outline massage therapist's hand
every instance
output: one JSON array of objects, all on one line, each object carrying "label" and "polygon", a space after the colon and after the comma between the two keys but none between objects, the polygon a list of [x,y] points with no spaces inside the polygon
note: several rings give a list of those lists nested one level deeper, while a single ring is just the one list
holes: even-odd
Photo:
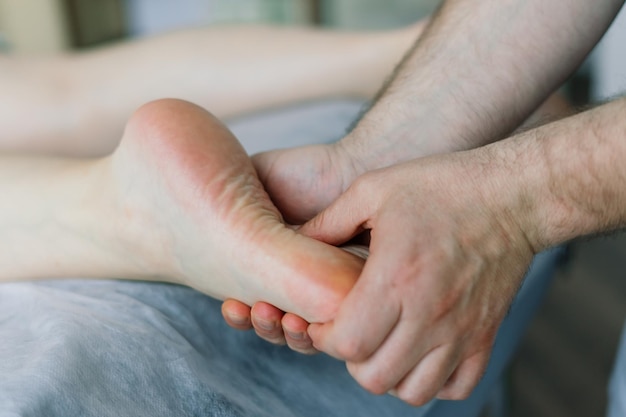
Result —
[{"label": "massage therapist's hand", "polygon": [[359,279],[342,304],[334,320],[326,324],[312,324],[308,331],[316,348],[347,362],[349,372],[367,390],[379,394],[392,390],[401,400],[420,406],[436,396],[443,399],[461,399],[467,397],[484,372],[496,333],[508,309],[534,253],[523,229],[526,199],[521,195],[516,173],[489,147],[476,150],[422,159],[371,172],[360,177],[330,206],[301,228],[302,233],[337,246],[364,230],[371,230],[370,256]]}]

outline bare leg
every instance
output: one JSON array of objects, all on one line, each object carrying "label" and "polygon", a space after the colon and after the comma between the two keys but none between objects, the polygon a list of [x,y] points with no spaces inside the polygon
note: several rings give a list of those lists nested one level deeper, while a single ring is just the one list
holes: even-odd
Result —
[{"label": "bare leg", "polygon": [[166,97],[188,100],[210,109],[220,118],[299,101],[333,97],[371,97],[387,75],[423,28],[423,22],[401,30],[372,32],[349,32],[301,27],[293,28],[262,26],[222,26],[186,30],[83,52],[50,57],[24,57],[0,56],[0,146],[0,150],[78,156],[107,155],[116,147],[128,115],[135,109],[148,101]]}]

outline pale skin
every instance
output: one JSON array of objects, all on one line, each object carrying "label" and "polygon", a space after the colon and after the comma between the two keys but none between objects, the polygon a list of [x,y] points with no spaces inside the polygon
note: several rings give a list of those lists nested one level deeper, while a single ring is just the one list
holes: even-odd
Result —
[{"label": "pale skin", "polygon": [[[309,332],[315,347],[347,361],[350,372],[366,389],[376,393],[393,392],[408,403],[421,405],[433,398],[466,399],[484,371],[496,331],[534,252],[578,236],[622,227],[624,214],[622,146],[624,104],[622,100],[485,148],[409,162],[423,156],[466,150],[491,143],[509,135],[533,109],[567,78],[602,35],[624,2],[615,0],[546,2],[538,0],[447,0],[397,71],[394,79],[353,131],[337,144],[311,155],[308,149],[275,152],[255,157],[255,166],[273,200],[288,218],[308,219],[312,210],[284,197],[302,189],[320,212],[338,197],[332,205],[302,227],[301,232],[331,243],[340,243],[361,229],[371,229],[371,255],[359,280],[339,309],[337,318],[327,325],[310,327]],[[286,331],[306,328],[306,323],[263,304],[252,313],[281,320]],[[322,186],[311,187],[310,172],[320,173]],[[310,168],[294,176],[294,167],[304,159]]]},{"label": "pale skin", "polygon": [[271,303],[315,322],[324,322],[333,318],[340,301],[352,286],[362,267],[362,258],[297,233],[282,222],[282,217],[265,192],[245,151],[224,125],[202,108],[181,100],[166,99],[144,105],[130,118],[118,147],[110,156],[82,160],[50,157],[4,156],[0,164],[0,186],[4,193],[0,206],[0,228],[3,236],[0,253],[0,282],[69,277],[94,278],[122,278],[168,282],[189,286],[215,298],[235,297],[249,303],[272,299]]},{"label": "pale skin", "polygon": [[[97,51],[85,58],[81,67],[84,75],[105,67],[110,82],[105,89],[100,89],[97,84],[101,78],[90,77],[78,87],[72,83],[73,78],[61,77],[73,68],[70,64],[74,62],[75,56],[39,59],[34,62],[30,59],[23,60],[3,59],[3,71],[11,77],[7,87],[14,86],[16,95],[3,95],[10,105],[2,107],[15,111],[0,124],[14,128],[3,131],[0,142],[3,149],[18,152],[53,153],[63,155],[98,155],[105,154],[115,148],[121,136],[113,133],[120,132],[129,109],[118,111],[116,106],[125,107],[127,102],[138,104],[153,97],[149,94],[165,94],[169,92],[180,97],[193,99],[201,95],[194,95],[201,89],[192,83],[185,84],[181,81],[192,71],[196,69],[201,73],[211,65],[240,65],[240,61],[221,58],[218,62],[208,60],[204,61],[206,66],[181,66],[161,72],[162,62],[155,58],[148,67],[160,81],[143,88],[141,83],[137,84],[131,81],[139,79],[135,76],[126,78],[121,66],[119,73],[114,69],[122,64],[115,58],[132,56],[141,51],[145,51],[143,58],[160,55],[156,53],[163,45],[157,39],[151,48],[151,42],[133,45],[130,50],[134,53],[111,53],[107,50]],[[349,152],[351,146],[345,146],[343,141],[337,146],[316,148],[305,153],[297,151],[262,155],[255,159],[255,164],[270,187],[274,186],[274,194],[278,197],[278,190],[283,190],[283,196],[289,196],[289,186],[299,194],[312,196],[312,202],[317,204],[315,211],[303,213],[297,204],[293,204],[293,210],[289,211],[284,198],[278,198],[291,218],[309,218],[317,212],[325,207],[347,187],[363,168]],[[405,31],[400,37],[397,31],[393,37],[372,35],[360,36],[353,34],[345,38],[347,42],[334,42],[332,36],[318,44],[316,31],[291,33],[297,47],[291,50],[292,54],[310,54],[310,50],[300,47],[310,41],[312,45],[323,46],[322,50],[331,51],[330,55],[320,58],[321,62],[326,58],[337,63],[332,73],[337,75],[346,74],[351,80],[358,79],[362,81],[356,84],[370,89],[381,82],[386,73],[394,64],[416,35]],[[340,96],[355,92],[353,88],[346,90],[341,87],[344,82],[334,83],[332,77],[319,77],[320,68],[313,66],[302,67],[302,72],[295,71],[295,78],[285,78],[284,67],[279,55],[265,55],[266,62],[280,64],[273,67],[277,72],[269,71],[254,74],[255,79],[270,83],[273,87],[271,93],[262,89],[250,89],[245,93],[250,95],[290,97],[288,92],[293,91],[292,84],[312,79],[330,83]],[[81,163],[72,167],[64,165],[66,161],[41,159],[42,165],[42,172],[46,171],[45,166],[65,167],[61,170],[69,175],[60,175],[66,178],[65,195],[74,196],[77,188],[67,187],[72,182],[79,187],[84,185],[85,172],[98,172],[98,170],[81,170]],[[60,276],[70,272],[81,273],[84,265],[80,268],[70,262],[75,260],[66,260],[62,262],[54,262],[49,272],[47,265],[41,266],[41,272],[47,275],[51,270]],[[367,59],[354,66],[354,56],[348,53],[355,50],[359,45],[368,51],[375,39],[385,40],[380,49],[365,55]],[[124,93],[124,99],[107,106],[97,101],[85,99],[96,96],[104,91],[110,93],[112,91]],[[228,100],[228,95],[220,95],[220,100],[214,100],[210,105],[217,108],[220,115],[230,115],[242,111],[249,111],[255,108],[240,104],[241,100],[232,102],[235,106],[234,110],[226,110],[222,114],[219,105],[222,100]],[[308,352],[311,348],[305,333],[300,332],[287,339],[291,346]],[[137,279],[162,279],[163,270],[158,274],[150,278],[145,277],[145,269],[141,268],[143,274],[122,265],[115,271],[115,275],[128,274]],[[279,310],[272,308],[267,304],[256,304],[255,309],[269,308],[270,314],[280,313],[283,323],[288,325],[290,319],[294,319],[296,331],[304,321],[293,314],[282,316]],[[102,269],[102,276],[107,276],[115,264],[115,254],[110,254],[101,259],[85,253],[93,258],[91,266],[112,262],[109,269]],[[444,151],[446,146],[435,150],[425,140],[415,148],[423,148],[414,156],[425,155],[438,151]],[[89,252],[89,245],[65,239],[74,250]],[[266,29],[267,36],[262,38],[269,44],[284,32]],[[235,316],[235,319],[242,319],[244,325],[249,318],[250,310],[243,304],[234,304],[238,308],[244,306],[243,315]],[[39,186],[53,176],[55,168],[47,172],[52,176],[42,175],[38,178],[32,178],[35,184],[39,182]],[[307,161],[307,168],[298,175],[293,175],[295,166],[302,168],[302,161]],[[283,305],[284,310],[298,312],[307,318],[306,312]],[[322,182],[313,182],[310,173],[321,174]],[[194,48],[190,48],[186,58],[195,57],[199,55]],[[262,107],[263,98],[248,101]],[[210,78],[190,77],[195,80],[210,83]],[[109,233],[111,229],[108,224],[98,232]],[[249,36],[258,41],[257,33],[252,29]],[[207,56],[216,53],[216,49],[207,49]],[[31,163],[21,164],[17,163],[18,171]],[[140,248],[129,247],[124,253],[129,253]],[[292,97],[287,100],[318,97],[304,96],[306,97]],[[314,193],[308,193],[314,183],[317,188]],[[284,162],[273,164],[278,159],[288,162],[286,170]],[[390,45],[403,45],[395,51]],[[136,61],[132,58],[129,62],[131,69]],[[284,178],[292,178],[295,182],[286,182]],[[231,46],[245,49],[245,42],[243,47],[236,44]],[[104,245],[96,244],[96,249],[102,249]],[[164,86],[175,90],[158,89]],[[34,81],[39,88],[31,88]],[[124,247],[121,241],[115,247]],[[178,45],[181,51],[185,50],[184,46]],[[279,101],[272,104],[280,104],[287,101]],[[342,178],[342,183],[338,183],[337,178]],[[27,98],[22,102],[18,101],[23,97]],[[208,293],[214,290],[204,288]],[[280,306],[281,300],[274,301]],[[120,47],[118,51],[123,51],[125,47]],[[95,272],[91,268],[89,276]],[[54,68],[62,69],[55,73]],[[390,54],[380,55],[383,51]],[[308,90],[297,89],[306,93]],[[356,95],[363,95],[362,90]],[[87,230],[81,226],[80,231]],[[420,29],[420,25],[416,25],[416,29]],[[73,215],[72,219],[80,218]],[[78,106],[80,111],[74,111]],[[71,88],[57,88],[63,86]],[[78,171],[82,175],[75,175]],[[140,78],[146,75],[142,73]],[[175,87],[181,85],[180,89]]]},{"label": "pale skin", "polygon": [[[84,163],[69,164],[69,160],[44,158],[22,159],[8,158],[10,154],[70,157],[101,157],[112,153],[119,143],[128,115],[144,102],[167,95],[190,100],[212,109],[220,117],[231,117],[270,107],[309,100],[336,97],[370,98],[427,23],[423,21],[399,30],[370,32],[345,32],[302,27],[226,26],[193,29],[102,47],[84,52],[72,52],[48,56],[0,55],[0,138],[0,148],[9,169],[28,171],[40,163],[41,178],[32,178],[33,186],[46,178],[46,172],[74,165],[79,172]],[[63,276],[65,269],[47,271],[47,265],[36,266],[28,264],[22,276]],[[241,304],[248,310],[238,316],[237,304],[229,317],[229,323],[246,328],[250,326],[249,306]],[[294,335],[292,348],[312,351],[306,331]],[[74,242],[75,250],[85,250],[84,245]],[[20,182],[26,192],[31,184]],[[108,276],[107,269],[102,269],[102,277]],[[261,328],[262,320],[257,320],[257,328]]]},{"label": "pale skin", "polygon": [[425,26],[425,21],[394,31],[363,32],[344,32],[301,27],[243,26],[220,26],[185,30],[85,51],[46,56],[0,55],[0,146],[1,151],[80,156],[101,156],[111,153],[116,147],[129,114],[146,102],[165,97],[181,98],[209,109],[221,119],[296,102],[335,97],[370,98]]},{"label": "pale skin", "polygon": [[[335,151],[343,147],[339,144],[326,145],[267,152],[256,155],[252,158],[265,186],[273,190],[273,198],[282,203],[283,215],[293,223],[303,222],[328,205],[339,195],[344,183],[350,183],[355,175],[352,165],[344,166],[346,177],[341,181],[331,182],[332,171],[326,171],[332,167],[338,167],[349,158]],[[318,352],[307,332],[308,323],[292,313],[286,313],[266,303],[257,303],[251,307],[236,300],[229,299],[223,304],[224,319],[233,327],[244,331],[253,326],[259,336],[270,342],[278,344],[288,344],[292,349],[305,354],[313,354]],[[573,109],[562,96],[556,94],[549,97],[531,117],[521,126],[520,130],[526,130],[535,125],[543,124],[549,121],[559,119],[573,113]],[[285,185],[286,189],[281,189],[280,185]],[[425,151],[424,156],[430,155]],[[326,160],[330,162],[327,167]]]},{"label": "pale skin", "polygon": [[[317,348],[339,358],[355,357],[348,365],[349,372],[369,390],[378,394],[390,391],[411,404],[420,405],[435,397],[456,399],[468,396],[484,372],[496,334],[534,254],[544,249],[577,237],[619,229],[626,225],[626,173],[622,161],[626,154],[625,99],[479,149],[404,163],[362,176],[331,206],[302,228],[302,233],[330,243],[340,243],[362,229],[372,230],[371,259],[381,253],[395,261],[393,268],[369,262],[333,322],[327,325],[311,325],[309,333]],[[383,293],[394,301],[373,315],[360,300]],[[369,338],[360,343],[358,328],[386,326],[391,330],[380,339]],[[423,220],[419,233],[411,233],[395,220],[397,215],[412,216]],[[411,255],[397,250],[390,255],[386,248],[397,244],[398,236],[411,244],[413,260],[409,265],[401,260]],[[405,184],[405,194],[398,194],[389,189],[388,183]],[[348,221],[340,214],[351,209],[354,221]],[[376,279],[389,273],[395,278],[387,280]],[[357,211],[352,205],[354,200],[363,203]],[[383,203],[371,196],[384,196]]]},{"label": "pale skin", "polygon": [[[283,104],[333,97],[370,98],[427,23],[421,20],[410,27],[389,31],[365,32],[345,32],[301,27],[225,26],[185,30],[156,37],[102,47],[84,52],[72,52],[49,56],[0,55],[0,108],[0,151],[8,154],[55,155],[62,157],[98,157],[110,154],[118,144],[129,114],[146,101],[167,95],[194,101],[213,110],[219,117],[230,117]],[[236,304],[227,317],[232,326],[250,328],[250,309],[244,304]],[[290,339],[290,347],[305,352],[314,352],[304,329]],[[255,320],[260,334],[269,339],[262,327],[274,326],[273,320]],[[40,159],[44,165],[52,163],[46,159]],[[299,325],[302,319],[293,316]],[[47,275],[43,267],[40,276]]]}]

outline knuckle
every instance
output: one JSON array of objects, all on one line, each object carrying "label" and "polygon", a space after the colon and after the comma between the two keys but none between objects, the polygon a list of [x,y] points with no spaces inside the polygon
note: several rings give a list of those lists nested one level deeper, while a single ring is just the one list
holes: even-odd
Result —
[{"label": "knuckle", "polygon": [[369,185],[371,181],[371,174],[367,173],[364,174],[356,178],[350,186],[349,188],[353,189],[355,191],[360,191],[369,188]]},{"label": "knuckle", "polygon": [[362,360],[366,354],[366,350],[362,344],[359,340],[350,338],[351,339],[344,339],[339,342],[336,347],[336,351],[339,356],[345,361],[354,362]]},{"label": "knuckle", "polygon": [[394,385],[390,375],[387,375],[378,368],[374,367],[370,364],[368,365],[361,363],[348,362],[347,367],[349,374],[367,391],[376,395],[381,395],[390,391]]},{"label": "knuckle", "polygon": [[354,377],[364,389],[373,394],[378,395],[382,395],[388,392],[392,388],[391,384],[390,384],[383,380],[379,374],[375,373],[366,377]]},{"label": "knuckle", "polygon": [[433,394],[423,390],[410,390],[406,388],[398,388],[398,398],[407,403],[413,406],[422,406],[426,404],[433,399],[434,395]]},{"label": "knuckle", "polygon": [[350,192],[358,196],[366,196],[370,195],[373,188],[376,188],[376,178],[373,174],[369,173],[365,173],[357,178],[349,187]]},{"label": "knuckle", "polygon": [[460,388],[457,391],[453,393],[453,400],[464,400],[468,398],[470,398],[469,397],[473,391],[473,386],[464,386]]},{"label": "knuckle", "polygon": [[466,384],[458,385],[451,387],[445,389],[442,393],[438,395],[438,398],[445,400],[454,400],[452,401],[463,400],[468,399],[472,392],[474,387]]}]

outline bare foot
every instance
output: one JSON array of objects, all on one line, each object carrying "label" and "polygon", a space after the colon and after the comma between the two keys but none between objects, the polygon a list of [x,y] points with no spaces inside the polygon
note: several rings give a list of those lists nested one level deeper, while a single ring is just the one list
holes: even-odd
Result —
[{"label": "bare foot", "polygon": [[112,166],[118,188],[125,198],[127,215],[142,218],[144,228],[151,228],[152,238],[146,242],[155,274],[173,276],[175,281],[192,287],[218,299],[235,298],[249,305],[263,301],[296,314],[311,322],[325,322],[332,319],[340,302],[356,280],[363,264],[361,259],[342,250],[302,236],[284,225],[280,214],[266,194],[246,153],[228,129],[205,110],[186,102],[168,99],[150,103],[139,109],[128,123],[121,144],[112,157]]},{"label": "bare foot", "polygon": [[[253,156],[252,161],[265,188],[271,196],[273,203],[278,207],[289,224],[302,224],[330,205],[352,182],[360,173],[351,157],[339,143],[330,145],[317,145],[265,152]],[[269,342],[277,344],[288,344],[290,348],[301,353],[310,354],[317,352],[307,332],[308,324],[306,320],[290,312],[286,312],[266,302],[258,302],[252,309],[241,300],[229,299],[222,306],[222,314],[225,320],[231,327],[241,330],[254,329],[258,336]]]}]

